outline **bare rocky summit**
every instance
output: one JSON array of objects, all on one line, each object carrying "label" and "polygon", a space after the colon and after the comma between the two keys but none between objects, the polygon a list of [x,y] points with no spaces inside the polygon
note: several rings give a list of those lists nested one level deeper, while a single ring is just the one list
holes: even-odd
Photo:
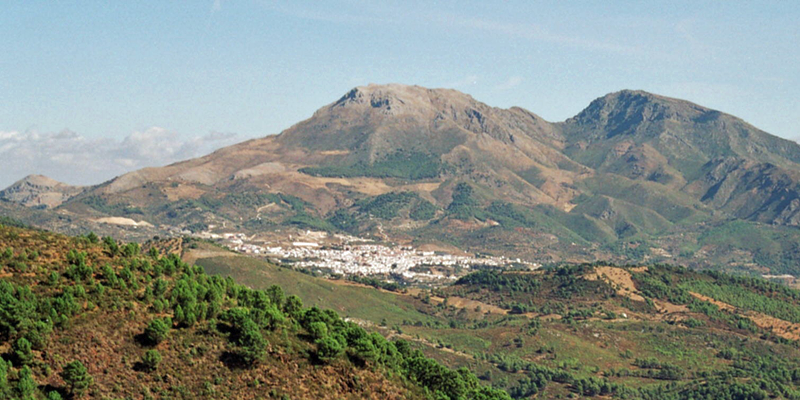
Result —
[{"label": "bare rocky summit", "polygon": [[56,207],[75,195],[83,191],[84,187],[71,186],[42,175],[29,175],[13,184],[0,192],[0,198],[22,204],[29,207],[38,207],[49,208]]}]

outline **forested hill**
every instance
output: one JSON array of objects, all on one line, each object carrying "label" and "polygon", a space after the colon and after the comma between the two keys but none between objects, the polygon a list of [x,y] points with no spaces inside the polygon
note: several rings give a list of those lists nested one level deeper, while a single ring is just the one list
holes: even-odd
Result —
[{"label": "forested hill", "polygon": [[137,243],[121,245],[112,239],[91,235],[76,238],[0,224],[0,398],[43,399],[81,398],[118,399],[188,399],[201,398],[232,399],[510,399],[506,392],[482,386],[474,374],[465,369],[452,370],[427,357],[403,341],[387,341],[383,336],[344,320],[333,311],[304,306],[301,298],[286,295],[278,285],[264,290],[253,290],[218,276],[207,276],[201,268],[185,264],[176,255],[162,256],[155,249],[143,255]]}]

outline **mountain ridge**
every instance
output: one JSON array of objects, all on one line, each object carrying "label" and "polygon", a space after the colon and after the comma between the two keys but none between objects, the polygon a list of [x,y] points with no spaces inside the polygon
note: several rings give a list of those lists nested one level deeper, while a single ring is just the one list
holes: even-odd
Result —
[{"label": "mountain ridge", "polygon": [[[283,132],[223,148],[205,156],[165,166],[141,169],[87,189],[55,210],[76,220],[108,216],[133,217],[157,225],[195,230],[210,226],[231,226],[251,232],[264,232],[285,225],[378,236],[420,242],[446,237],[453,244],[476,251],[519,252],[552,260],[574,259],[587,261],[619,256],[638,241],[659,243],[648,257],[664,257],[657,254],[705,254],[720,263],[729,244],[704,244],[702,231],[737,219],[749,222],[761,235],[782,237],[780,246],[771,249],[778,259],[791,260],[790,242],[796,235],[773,232],[800,224],[800,146],[762,131],[733,116],[686,101],[634,90],[617,91],[596,99],[573,118],[552,123],[525,109],[492,107],[458,91],[396,84],[358,86]],[[375,218],[364,206],[377,197],[390,198],[406,191],[418,196],[404,207],[433,209],[424,220],[409,220],[410,208],[389,219]],[[736,248],[746,252],[741,268],[764,259],[756,249],[743,249],[739,241]],[[539,235],[557,238],[543,250],[537,249]],[[455,207],[453,199],[464,194],[465,185],[470,188],[466,203]],[[580,243],[581,251],[569,243]]]}]

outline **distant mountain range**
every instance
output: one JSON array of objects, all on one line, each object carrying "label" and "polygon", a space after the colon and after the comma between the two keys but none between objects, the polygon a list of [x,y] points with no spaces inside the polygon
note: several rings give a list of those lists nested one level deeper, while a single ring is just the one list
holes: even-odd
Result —
[{"label": "distant mountain range", "polygon": [[[27,218],[50,228],[69,231],[92,228],[91,222],[112,216],[147,222],[155,227],[128,232],[133,236],[157,233],[170,226],[197,231],[212,225],[253,232],[293,226],[378,236],[409,243],[440,242],[473,251],[513,254],[543,261],[591,261],[597,259],[676,262],[702,267],[713,265],[749,271],[798,273],[800,233],[800,145],[771,135],[733,116],[685,101],[638,91],[620,91],[599,98],[573,118],[553,124],[522,108],[501,109],[486,105],[459,91],[392,84],[358,87],[282,133],[226,147],[206,156],[162,167],[139,170],[89,188],[71,188],[40,178],[26,178],[0,193],[0,198],[30,206],[51,207]],[[0,203],[0,211],[14,205]]]}]

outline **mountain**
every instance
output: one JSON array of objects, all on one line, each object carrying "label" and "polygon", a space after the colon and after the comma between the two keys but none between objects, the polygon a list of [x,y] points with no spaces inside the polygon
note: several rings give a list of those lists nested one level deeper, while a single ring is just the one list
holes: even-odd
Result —
[{"label": "mountain", "polygon": [[[354,89],[337,101],[317,111],[311,118],[292,127],[279,135],[253,140],[218,151],[208,156],[158,169],[147,169],[122,176],[98,188],[94,193],[124,194],[141,189],[142,184],[154,182],[196,186],[200,185],[228,187],[236,184],[241,186],[274,187],[295,193],[327,213],[337,200],[344,200],[326,185],[335,182],[361,193],[380,193],[388,191],[379,181],[395,178],[400,187],[412,186],[417,182],[463,176],[502,184],[521,200],[555,203],[556,199],[514,175],[516,171],[526,171],[542,163],[554,167],[559,163],[571,164],[569,160],[553,147],[559,139],[551,124],[523,109],[502,110],[490,107],[456,91],[397,85],[371,85]],[[193,196],[170,190],[168,196],[180,198]],[[511,183],[526,185],[522,190],[511,189]],[[507,176],[502,182],[493,178],[499,174]],[[293,189],[285,187],[296,183],[302,187]]]},{"label": "mountain", "polygon": [[574,160],[601,172],[606,172],[636,180],[652,181],[685,192],[706,205],[739,218],[769,223],[797,225],[799,221],[800,202],[797,185],[800,169],[800,147],[794,142],[770,135],[735,117],[687,102],[638,91],[624,91],[608,95],[593,102],[579,114],[562,124],[568,144],[564,152]]},{"label": "mountain", "polygon": [[522,108],[502,109],[486,105],[459,91],[392,84],[359,86],[282,133],[237,144],[196,159],[132,172],[80,192],[54,209],[53,230],[64,217],[74,221],[108,221],[107,217],[125,218],[138,224],[132,235],[223,229],[255,233],[276,232],[287,227],[337,231],[414,244],[434,243],[470,251],[520,256],[542,262],[610,260],[667,261],[702,267],[721,264],[727,269],[754,272],[800,273],[796,244],[800,238],[800,145],[774,137],[737,118],[689,102],[639,91],[622,91],[599,98],[573,118],[553,124]]},{"label": "mountain", "polygon": [[0,192],[0,199],[16,202],[29,207],[51,208],[56,207],[77,194],[83,191],[84,187],[71,186],[42,175],[29,175],[13,184]]}]

